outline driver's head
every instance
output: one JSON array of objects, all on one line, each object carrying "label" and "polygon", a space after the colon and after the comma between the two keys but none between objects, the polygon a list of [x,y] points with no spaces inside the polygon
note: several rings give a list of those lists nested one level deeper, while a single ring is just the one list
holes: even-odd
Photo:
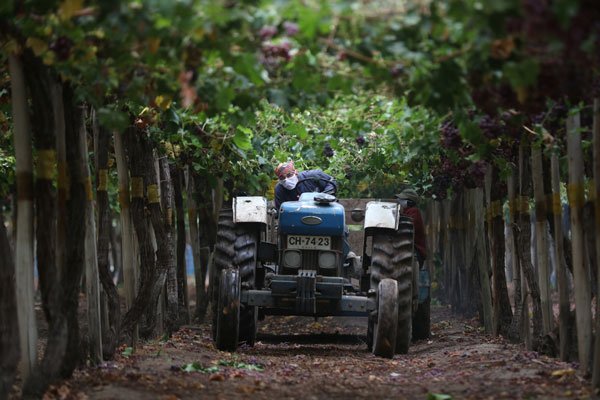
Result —
[{"label": "driver's head", "polygon": [[275,174],[280,181],[282,181],[293,176],[297,174],[297,172],[295,168],[294,169],[294,164],[293,160],[291,160],[286,162],[278,164],[278,165],[275,169]]},{"label": "driver's head", "polygon": [[398,194],[396,196],[398,199],[405,200],[409,201],[409,204],[412,203],[412,205],[416,205],[419,201],[419,196],[415,190],[411,188],[405,188]]}]

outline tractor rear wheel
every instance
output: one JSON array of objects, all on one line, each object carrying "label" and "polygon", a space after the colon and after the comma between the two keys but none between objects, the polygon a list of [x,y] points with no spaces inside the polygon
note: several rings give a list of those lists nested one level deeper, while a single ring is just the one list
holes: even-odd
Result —
[{"label": "tractor rear wheel", "polygon": [[[234,224],[233,219],[233,213],[231,208],[223,208],[219,215],[217,238],[214,257],[215,277],[220,277],[220,271],[230,267],[239,271],[241,285],[242,289],[251,289],[255,287],[255,282],[258,246],[260,234],[258,227],[252,224]],[[239,341],[253,346],[255,342],[257,326],[257,307],[240,304],[240,312]],[[216,321],[219,283],[214,281],[213,290],[213,336],[216,340]]]},{"label": "tractor rear wheel", "polygon": [[398,324],[396,332],[396,347],[395,352],[399,354],[407,354],[412,332],[412,320],[413,274],[412,270],[413,254],[413,227],[411,219],[406,217],[400,217],[398,232],[387,231],[375,232],[372,242],[373,246],[371,266],[371,282],[370,287],[373,289],[377,288],[380,281],[386,278],[395,279],[398,284]]},{"label": "tractor rear wheel", "polygon": [[226,269],[221,271],[219,282],[216,322],[216,346],[219,350],[232,352],[237,349],[239,328],[240,324],[240,280],[239,271],[234,269]]},{"label": "tractor rear wheel", "polygon": [[396,332],[398,325],[398,285],[395,280],[386,278],[379,282],[377,293],[377,317],[372,329],[372,350],[374,355],[387,358],[393,358],[396,346]]}]

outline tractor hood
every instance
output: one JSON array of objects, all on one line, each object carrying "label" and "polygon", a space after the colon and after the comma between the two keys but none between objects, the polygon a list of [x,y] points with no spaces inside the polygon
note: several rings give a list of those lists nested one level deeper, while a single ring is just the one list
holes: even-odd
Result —
[{"label": "tractor hood", "polygon": [[289,201],[281,204],[279,216],[279,230],[281,234],[315,235],[320,236],[343,236],[345,228],[345,218],[344,207],[334,200],[333,196],[324,195],[321,193],[303,193],[298,201]]}]

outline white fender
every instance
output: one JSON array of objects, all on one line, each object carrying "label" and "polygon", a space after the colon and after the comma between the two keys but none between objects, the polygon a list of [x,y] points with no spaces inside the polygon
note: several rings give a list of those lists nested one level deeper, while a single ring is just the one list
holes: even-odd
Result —
[{"label": "white fender", "polygon": [[267,201],[265,197],[259,196],[245,196],[243,197],[235,197],[233,203],[233,219],[234,223],[246,222],[261,223],[267,224]]},{"label": "white fender", "polygon": [[384,228],[396,230],[398,229],[399,219],[401,208],[400,204],[392,202],[371,201],[367,203],[366,207],[364,224],[364,228]]}]

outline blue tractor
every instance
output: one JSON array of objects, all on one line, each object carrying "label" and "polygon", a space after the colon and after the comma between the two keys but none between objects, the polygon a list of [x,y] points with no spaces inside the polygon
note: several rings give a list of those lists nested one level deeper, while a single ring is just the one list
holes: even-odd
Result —
[{"label": "blue tractor", "polygon": [[[277,211],[278,219],[270,218],[267,200],[263,197],[234,197],[230,208],[221,209],[218,226],[218,237],[214,255],[215,279],[213,295],[213,336],[218,350],[235,351],[240,343],[255,344],[258,315],[294,315],[320,317],[329,316],[363,316],[368,318],[367,341],[369,348],[375,355],[390,358],[397,353],[407,353],[411,338],[413,307],[416,301],[418,269],[413,268],[413,227],[410,219],[401,215],[401,204],[396,201],[372,201],[366,204],[365,209],[352,213],[352,220],[364,222],[364,247],[358,266],[346,261],[348,251],[345,209],[333,195],[322,193],[303,193],[298,201],[284,202]],[[268,235],[270,219],[276,221],[276,235]],[[267,236],[274,236],[276,240],[266,241]]]}]

